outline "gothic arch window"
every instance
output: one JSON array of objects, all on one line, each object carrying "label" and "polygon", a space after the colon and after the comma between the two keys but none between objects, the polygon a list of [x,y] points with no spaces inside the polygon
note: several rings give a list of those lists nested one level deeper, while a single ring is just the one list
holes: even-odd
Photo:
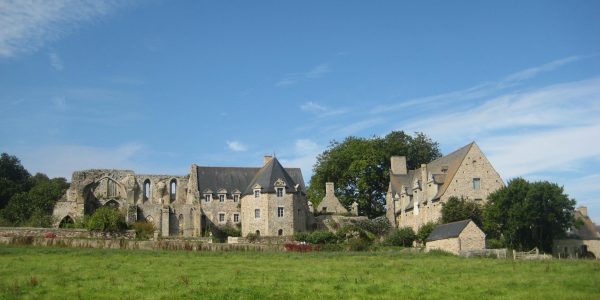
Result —
[{"label": "gothic arch window", "polygon": [[151,186],[149,178],[144,181],[143,189],[144,195],[143,193],[144,199],[144,200],[148,200],[150,198],[151,194]]},{"label": "gothic arch window", "polygon": [[106,202],[105,205],[106,206],[108,207],[117,209],[120,206],[118,202],[114,200],[110,200]]},{"label": "gothic arch window", "polygon": [[170,182],[170,197],[171,201],[175,201],[176,199],[177,181],[176,179],[172,179]]},{"label": "gothic arch window", "polygon": [[116,184],[113,180],[109,179],[107,179],[107,195],[109,198],[113,198],[117,196],[117,188]]},{"label": "gothic arch window", "polygon": [[59,228],[68,228],[73,227],[74,223],[74,220],[68,215],[61,220],[61,221],[59,225]]}]

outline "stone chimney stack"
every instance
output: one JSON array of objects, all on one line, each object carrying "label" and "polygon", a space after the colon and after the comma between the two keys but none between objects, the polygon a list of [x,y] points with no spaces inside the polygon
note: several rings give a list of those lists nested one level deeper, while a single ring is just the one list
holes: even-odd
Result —
[{"label": "stone chimney stack", "polygon": [[334,183],[332,182],[326,182],[326,196],[332,195],[330,196],[335,196],[334,191]]},{"label": "stone chimney stack", "polygon": [[583,206],[581,206],[576,209],[576,210],[580,212],[584,217],[587,217],[588,215],[587,207]]},{"label": "stone chimney stack", "polygon": [[265,155],[264,158],[263,165],[266,165],[268,162],[272,160],[273,156],[271,155]]},{"label": "stone chimney stack", "polygon": [[399,175],[403,175],[407,174],[406,156],[392,156],[391,159],[391,168],[392,174]]}]

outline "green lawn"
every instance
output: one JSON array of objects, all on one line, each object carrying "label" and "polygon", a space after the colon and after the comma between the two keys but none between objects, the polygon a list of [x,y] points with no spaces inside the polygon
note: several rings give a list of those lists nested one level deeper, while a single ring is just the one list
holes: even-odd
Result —
[{"label": "green lawn", "polygon": [[0,246],[0,299],[22,298],[37,299],[89,299],[93,298],[132,299],[184,299],[191,298],[214,299],[297,299],[379,299],[386,298],[405,299],[487,299],[491,298],[534,299],[600,299],[600,261],[521,261],[486,259],[468,259],[438,255],[401,253],[397,251],[366,253],[346,253],[324,252],[319,253],[197,252],[166,251],[162,252],[124,250],[41,248],[9,246]]}]

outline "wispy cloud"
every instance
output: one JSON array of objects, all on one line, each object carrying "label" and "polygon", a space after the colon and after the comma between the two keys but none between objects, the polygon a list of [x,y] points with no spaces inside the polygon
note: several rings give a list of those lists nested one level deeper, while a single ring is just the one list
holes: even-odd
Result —
[{"label": "wispy cloud", "polygon": [[370,112],[376,114],[394,112],[416,106],[437,106],[450,103],[455,104],[458,102],[467,102],[470,100],[479,99],[491,96],[507,88],[516,86],[523,81],[530,79],[542,73],[552,71],[558,68],[591,56],[572,56],[522,70],[509,75],[499,80],[491,82],[486,82],[478,84],[469,88],[440,94],[404,100],[396,103],[376,106]]},{"label": "wispy cloud", "polygon": [[113,0],[104,1],[86,0],[60,0],[50,1],[21,0],[17,1],[0,1],[0,57],[9,58],[28,52],[35,51],[49,41],[57,40],[66,34],[74,30],[83,23],[92,21],[99,17],[106,15],[116,8],[126,2]]},{"label": "wispy cloud", "polygon": [[303,73],[297,73],[289,74],[285,75],[283,79],[279,80],[275,85],[281,87],[288,86],[304,81],[311,80],[323,77],[326,74],[332,71],[331,67],[327,64],[321,64],[314,67],[308,71]]},{"label": "wispy cloud", "polygon": [[312,101],[308,101],[300,105],[300,109],[305,112],[313,114],[319,117],[329,117],[346,113],[349,110],[346,108],[339,108],[333,109],[329,107],[320,104]]},{"label": "wispy cloud", "polygon": [[58,54],[53,52],[49,54],[50,64],[54,69],[58,71],[62,71],[64,68],[64,66],[62,60]]},{"label": "wispy cloud", "polygon": [[326,111],[326,107],[323,106],[311,101],[310,101],[301,105],[300,107],[302,111],[314,113],[318,113]]},{"label": "wispy cloud", "polygon": [[242,152],[247,151],[247,146],[241,142],[239,141],[226,141],[226,143],[229,149],[236,152]]}]

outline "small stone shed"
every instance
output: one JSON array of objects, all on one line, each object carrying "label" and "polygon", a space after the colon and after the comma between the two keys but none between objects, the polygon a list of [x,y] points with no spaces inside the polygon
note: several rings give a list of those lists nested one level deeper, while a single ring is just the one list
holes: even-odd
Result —
[{"label": "small stone shed", "polygon": [[439,225],[433,230],[426,240],[426,251],[434,250],[443,250],[458,255],[464,250],[468,250],[485,249],[485,234],[472,220],[463,220],[455,222]]}]

